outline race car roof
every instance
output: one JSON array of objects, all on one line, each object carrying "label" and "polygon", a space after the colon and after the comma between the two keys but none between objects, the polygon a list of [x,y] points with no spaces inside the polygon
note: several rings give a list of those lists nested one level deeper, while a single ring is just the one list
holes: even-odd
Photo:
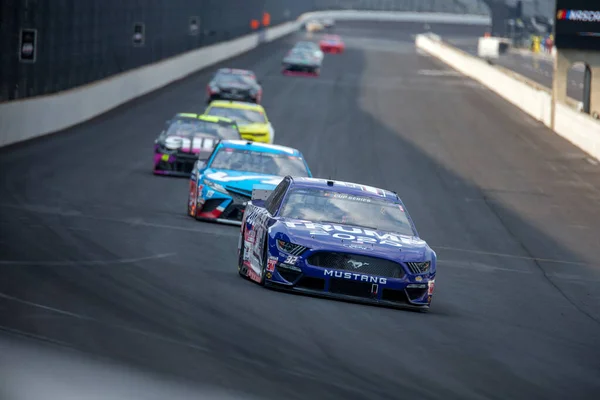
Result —
[{"label": "race car roof", "polygon": [[318,48],[318,44],[310,41],[299,41],[293,46],[296,48],[301,47],[305,47]]},{"label": "race car roof", "polygon": [[199,119],[204,121],[217,123],[220,122],[224,122],[232,124],[233,124],[237,123],[235,121],[229,118],[225,117],[208,115],[203,114],[187,113],[177,113],[174,118],[188,118]]},{"label": "race car roof", "polygon": [[396,193],[383,189],[361,184],[342,181],[330,180],[317,178],[297,177],[293,177],[293,186],[296,187],[313,188],[327,190],[359,196],[377,197],[391,200],[395,200],[399,199]]},{"label": "race car roof", "polygon": [[265,113],[264,109],[261,105],[253,103],[243,102],[238,101],[218,100],[213,100],[209,105],[209,107],[233,108],[236,109],[244,109],[257,111]]},{"label": "race car roof", "polygon": [[302,155],[300,151],[294,148],[284,146],[269,144],[254,142],[243,140],[222,140],[219,146],[229,148],[257,151],[258,152],[262,152],[280,154],[288,154],[286,155],[301,157]]},{"label": "race car roof", "polygon": [[233,74],[240,75],[253,76],[255,75],[253,71],[240,69],[232,68],[221,68],[217,70],[217,74],[222,74],[220,73],[227,74]]}]

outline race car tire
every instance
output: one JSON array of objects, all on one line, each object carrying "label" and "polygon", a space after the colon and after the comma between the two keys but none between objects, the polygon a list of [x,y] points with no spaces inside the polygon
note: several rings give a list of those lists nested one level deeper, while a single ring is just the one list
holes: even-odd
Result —
[{"label": "race car tire", "polygon": [[196,207],[195,212],[193,216],[196,220],[201,220],[199,216],[200,206],[198,203],[198,199],[196,199]]},{"label": "race car tire", "polygon": [[194,215],[193,214],[194,219],[199,220],[200,220],[199,213],[198,202],[196,205],[196,209]]},{"label": "race car tire", "polygon": [[261,269],[261,279],[258,285],[265,286],[266,276],[268,261],[268,236],[267,234],[264,241],[263,256],[263,257]]},{"label": "race car tire", "polygon": [[192,213],[192,209],[190,204],[191,200],[191,196],[188,190],[188,194],[187,211],[187,215],[191,217],[193,216]]},{"label": "race car tire", "polygon": [[245,279],[248,279],[246,275],[242,273],[243,263],[243,259],[245,252],[245,247],[244,245],[245,237],[244,233],[241,233],[241,244],[239,253],[238,258],[238,274]]},{"label": "race car tire", "polygon": [[242,273],[243,265],[243,261],[245,253],[245,238],[246,228],[243,224],[240,231],[240,237],[239,242],[240,250],[238,256],[238,274],[242,277],[247,280],[249,279],[247,275],[247,274]]}]

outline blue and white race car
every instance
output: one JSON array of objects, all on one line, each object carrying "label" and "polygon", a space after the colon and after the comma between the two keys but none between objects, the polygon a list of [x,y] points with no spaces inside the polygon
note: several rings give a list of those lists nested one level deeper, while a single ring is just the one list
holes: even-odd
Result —
[{"label": "blue and white race car", "polygon": [[188,203],[188,214],[199,220],[208,220],[236,225],[240,225],[247,202],[251,199],[253,188],[258,187],[264,190],[271,190],[280,183],[284,176],[289,175],[300,177],[312,177],[311,172],[301,152],[293,148],[275,145],[239,140],[221,140],[206,160],[198,160],[193,168],[190,181]]},{"label": "blue and white race car", "polygon": [[256,188],[243,216],[238,249],[238,264],[239,274],[265,286],[302,293],[391,306],[428,310],[432,300],[436,271],[436,253],[419,236],[412,220],[398,194],[389,191],[347,182],[286,176],[272,192]]}]

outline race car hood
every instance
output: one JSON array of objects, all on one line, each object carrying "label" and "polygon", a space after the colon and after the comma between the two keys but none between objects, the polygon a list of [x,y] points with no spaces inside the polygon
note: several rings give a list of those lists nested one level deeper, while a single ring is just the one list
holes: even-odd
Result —
[{"label": "race car hood", "polygon": [[283,240],[307,247],[313,250],[323,250],[349,253],[386,258],[396,261],[411,262],[417,262],[426,260],[430,250],[426,242],[417,237],[401,235],[396,233],[338,224],[321,224],[291,219],[280,219],[277,226]]},{"label": "race car hood", "polygon": [[238,122],[238,128],[240,132],[240,134],[249,133],[269,133],[269,128],[268,124],[264,123],[255,123],[244,125],[240,125]]},{"label": "race car hood", "polygon": [[230,190],[251,197],[254,185],[258,185],[265,186],[265,190],[270,185],[272,190],[280,183],[283,178],[278,176],[248,172],[243,172],[231,170],[213,169],[207,169],[204,173],[204,179],[212,181],[222,186],[227,190]]}]

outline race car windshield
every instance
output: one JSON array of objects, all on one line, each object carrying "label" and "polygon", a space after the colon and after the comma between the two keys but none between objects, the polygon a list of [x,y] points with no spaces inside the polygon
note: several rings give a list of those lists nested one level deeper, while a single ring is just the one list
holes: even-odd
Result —
[{"label": "race car windshield", "polygon": [[281,176],[291,175],[304,177],[308,176],[308,172],[302,158],[285,154],[279,154],[228,148],[221,148],[215,156],[209,168],[217,169],[221,169]]},{"label": "race car windshield", "polygon": [[229,125],[189,118],[179,119],[172,122],[166,133],[167,136],[192,137],[200,134],[214,136],[223,139],[240,139],[239,131],[233,125]]},{"label": "race car windshield", "polygon": [[253,84],[254,80],[250,76],[235,74],[219,74],[216,78],[217,84],[230,85],[244,85],[244,86]]},{"label": "race car windshield", "polygon": [[264,114],[254,110],[219,107],[211,107],[207,114],[209,115],[225,117],[229,118],[235,121],[240,125],[246,125],[254,123],[259,123],[263,124],[267,122]]},{"label": "race car windshield", "polygon": [[300,59],[307,59],[312,58],[313,54],[309,51],[306,49],[293,49],[290,53],[290,57]]},{"label": "race car windshield", "polygon": [[328,190],[310,189],[292,189],[284,201],[279,214],[280,217],[312,221],[318,223],[349,225],[412,236],[416,235],[405,211],[402,205],[393,201],[380,199],[369,196],[357,196]]}]

